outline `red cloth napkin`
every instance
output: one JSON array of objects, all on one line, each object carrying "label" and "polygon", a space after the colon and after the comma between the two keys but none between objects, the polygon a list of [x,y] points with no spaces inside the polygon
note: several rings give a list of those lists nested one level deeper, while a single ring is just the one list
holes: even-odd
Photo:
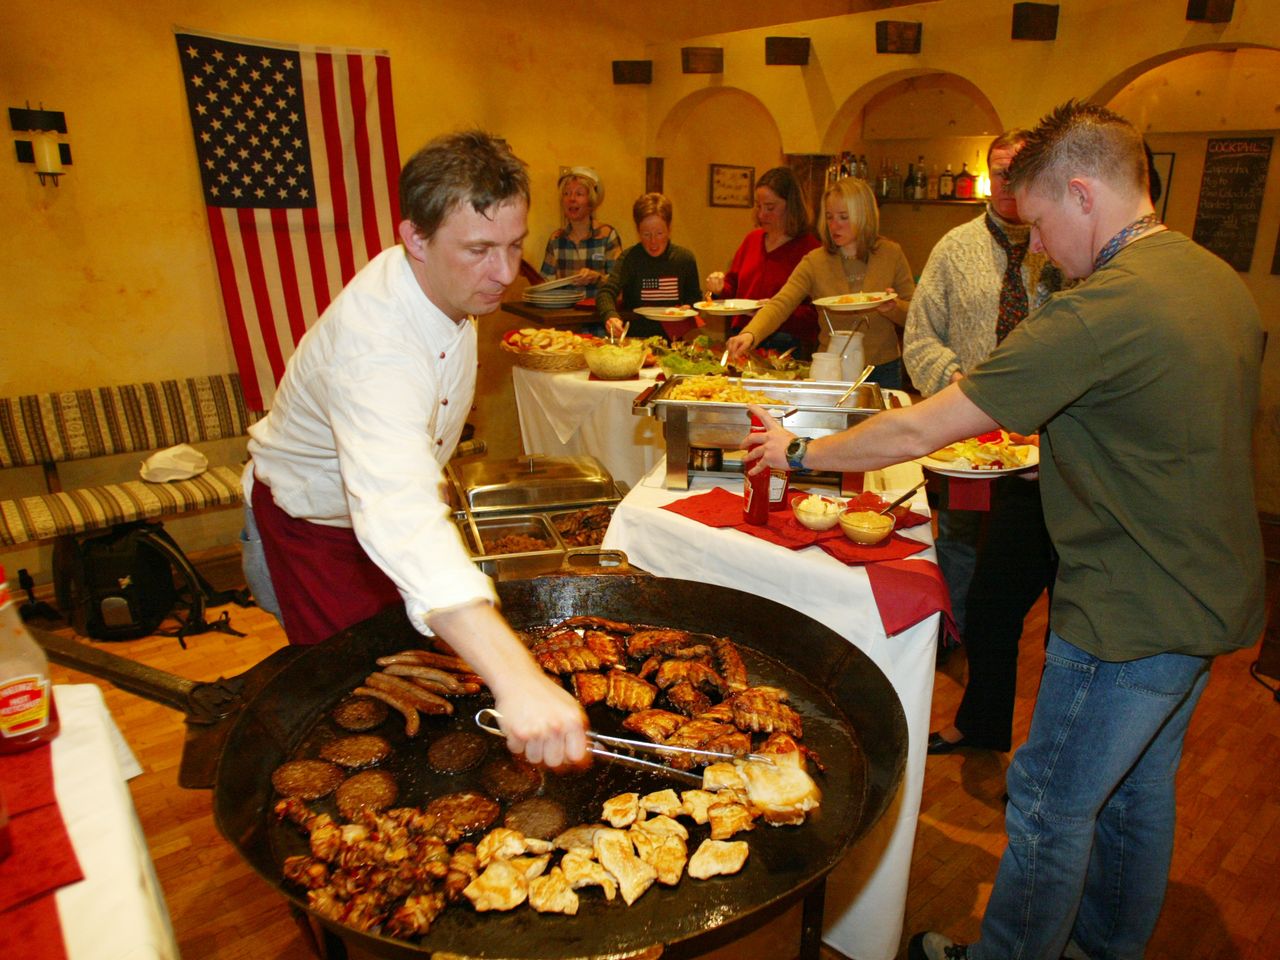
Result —
[{"label": "red cloth napkin", "polygon": [[25,960],[67,960],[55,899],[51,894],[34,899],[20,907],[0,913],[0,956],[21,957]]},{"label": "red cloth napkin", "polygon": [[977,479],[954,477],[946,477],[946,502],[948,509],[959,510],[989,511],[991,502],[991,478]]},{"label": "red cloth napkin", "polygon": [[705,493],[695,495],[666,504],[663,508],[677,514],[717,528],[738,526],[743,523],[743,497],[720,487],[715,487]]},{"label": "red cloth napkin", "polygon": [[53,787],[50,745],[4,756],[0,761],[0,784],[11,817],[39,807],[55,803],[56,799]]},{"label": "red cloth napkin", "polygon": [[886,635],[892,636],[905,630],[936,612],[941,612],[945,635],[959,639],[952,613],[948,587],[937,564],[929,561],[909,560],[892,560],[887,562],[871,564],[865,568]]},{"label": "red cloth napkin", "polygon": [[877,544],[870,546],[855,543],[841,535],[839,540],[828,540],[819,544],[820,548],[835,558],[847,564],[877,564],[884,561],[901,560],[927,549],[926,544],[911,540],[894,533],[887,539]]},{"label": "red cloth napkin", "polygon": [[49,894],[63,886],[83,879],[83,874],[56,804],[50,804],[10,818],[12,849],[11,856],[0,862],[0,927],[7,926],[10,909],[42,895]]},{"label": "red cloth napkin", "polygon": [[[878,512],[888,505],[889,501],[872,492],[862,492],[848,501],[848,509],[852,511],[869,511]],[[892,514],[895,519],[895,531],[930,522],[930,516],[916,513],[904,504],[893,509]]]}]

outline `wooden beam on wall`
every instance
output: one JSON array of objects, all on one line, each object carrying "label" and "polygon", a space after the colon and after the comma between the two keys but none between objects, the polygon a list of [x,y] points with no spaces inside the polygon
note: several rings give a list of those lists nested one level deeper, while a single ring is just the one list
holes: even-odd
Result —
[{"label": "wooden beam on wall", "polygon": [[613,80],[614,85],[631,84],[652,84],[652,60],[617,60],[612,62]]},{"label": "wooden beam on wall", "polygon": [[647,157],[645,163],[645,191],[662,193],[664,188],[664,157]]},{"label": "wooden beam on wall", "polygon": [[1213,23],[1226,23],[1231,21],[1233,14],[1234,0],[1188,0],[1186,19],[1190,21]]},{"label": "wooden beam on wall", "polygon": [[1013,11],[1011,39],[1018,40],[1051,41],[1056,39],[1059,13],[1059,4],[1028,2],[1018,2],[1013,5]]},{"label": "wooden beam on wall", "polygon": [[682,69],[684,74],[723,74],[723,49],[718,47],[683,47],[682,52]]},{"label": "wooden beam on wall", "polygon": [[909,21],[876,21],[876,52],[882,54],[917,54],[921,53],[922,35],[922,23]]},{"label": "wooden beam on wall", "polygon": [[810,49],[810,37],[765,37],[765,65],[794,65],[805,66],[809,63]]}]

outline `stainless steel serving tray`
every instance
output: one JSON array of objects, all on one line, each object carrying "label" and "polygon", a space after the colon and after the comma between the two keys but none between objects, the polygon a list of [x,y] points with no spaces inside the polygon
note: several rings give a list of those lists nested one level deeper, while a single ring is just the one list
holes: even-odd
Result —
[{"label": "stainless steel serving tray", "polygon": [[446,471],[453,491],[453,498],[465,512],[478,517],[516,513],[542,512],[564,508],[614,503],[621,499],[621,494],[609,472],[593,456],[553,457],[535,455],[504,460],[484,459],[462,464],[450,463]]},{"label": "stainless steel serving tray", "polygon": [[[633,406],[633,414],[652,416],[662,421],[667,450],[666,487],[680,489],[687,488],[689,448],[693,447],[740,450],[750,425],[747,404],[675,399],[669,395],[690,375],[678,375],[659,385],[650,393],[640,395]],[[797,434],[814,437],[836,433],[888,407],[888,400],[877,384],[864,384],[839,404],[850,383],[833,381],[785,381],[745,378],[725,378],[749,390],[775,398],[761,405],[783,419],[787,428]]]},{"label": "stainless steel serving tray", "polygon": [[[496,580],[518,579],[539,576],[557,571],[563,564],[567,549],[549,519],[541,514],[481,517],[470,516],[457,521],[473,560],[484,573]],[[491,540],[513,534],[519,534],[540,538],[549,544],[548,549],[515,553],[487,554],[484,540]]]}]

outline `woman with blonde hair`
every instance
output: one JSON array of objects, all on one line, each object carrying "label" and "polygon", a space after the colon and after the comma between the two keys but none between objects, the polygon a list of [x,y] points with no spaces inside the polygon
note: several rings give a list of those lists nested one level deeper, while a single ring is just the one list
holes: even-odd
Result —
[{"label": "woman with blonde hair", "polygon": [[866,362],[877,365],[871,380],[891,389],[901,387],[901,351],[897,333],[904,325],[909,301],[915,290],[914,278],[900,245],[880,235],[878,207],[870,187],[861,179],[849,177],[837,181],[824,194],[819,221],[820,247],[805,255],[784,286],[755,316],[744,330],[726,342],[732,357],[739,358],[776,331],[806,297],[816,299],[853,293],[885,291],[895,297],[869,310],[857,312],[826,312],[827,321],[819,325],[819,350],[828,350],[835,332],[835,348],[843,346],[845,334],[856,329],[865,331],[863,346]]},{"label": "woman with blonde hair", "polygon": [[568,169],[559,179],[558,184],[564,226],[553,232],[548,240],[540,273],[547,280],[574,276],[578,285],[585,287],[585,297],[595,297],[597,285],[606,278],[621,254],[621,240],[615,228],[609,224],[595,221],[594,214],[604,198],[604,186],[598,173],[592,167],[576,166]]}]

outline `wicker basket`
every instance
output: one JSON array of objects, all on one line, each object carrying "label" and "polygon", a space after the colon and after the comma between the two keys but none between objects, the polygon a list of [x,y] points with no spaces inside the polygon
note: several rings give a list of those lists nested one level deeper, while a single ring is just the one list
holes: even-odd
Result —
[{"label": "wicker basket", "polygon": [[514,362],[518,365],[530,369],[554,372],[574,371],[586,368],[586,361],[580,349],[567,353],[520,349],[503,342],[500,347],[513,355]]}]

